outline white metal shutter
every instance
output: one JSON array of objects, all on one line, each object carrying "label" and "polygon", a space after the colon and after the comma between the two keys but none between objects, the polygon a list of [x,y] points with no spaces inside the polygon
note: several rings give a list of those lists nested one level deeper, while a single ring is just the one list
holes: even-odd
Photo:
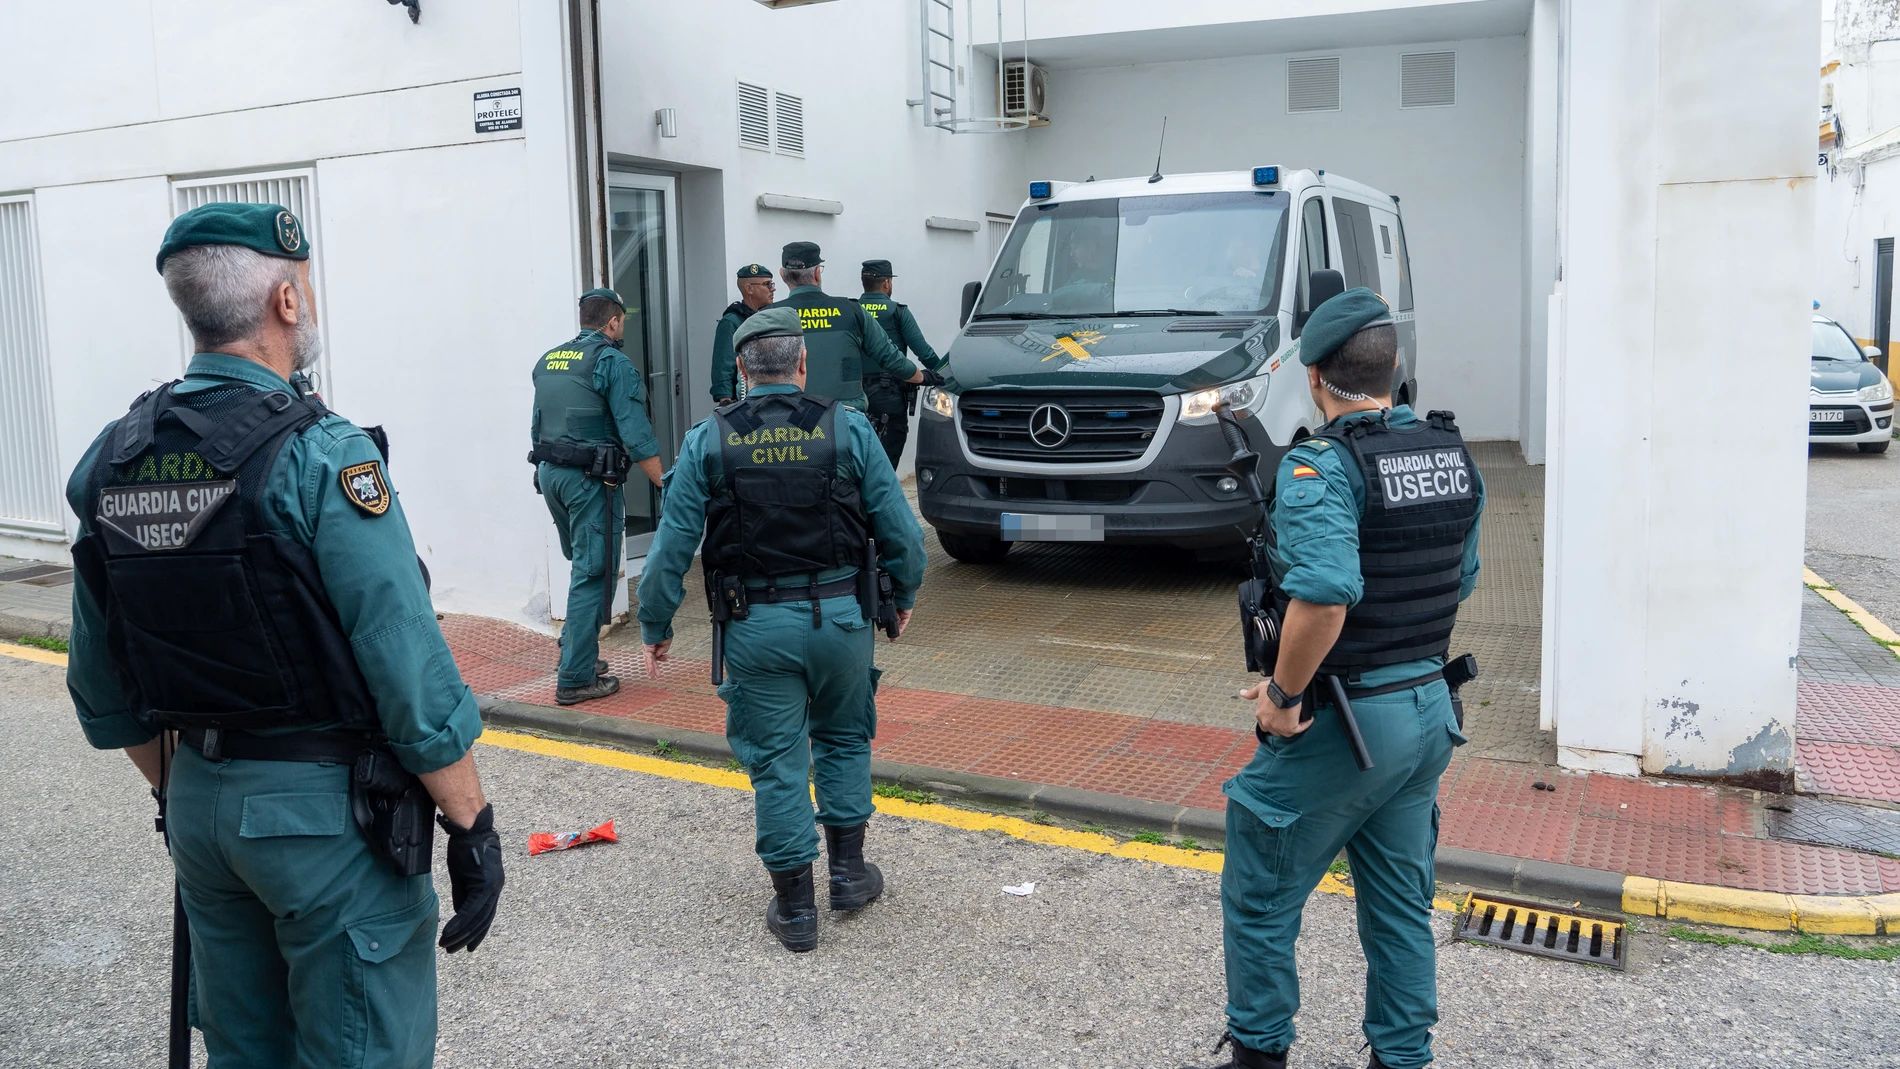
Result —
[{"label": "white metal shutter", "polygon": [[742,146],[767,151],[771,149],[771,139],[768,89],[764,87],[743,82],[737,82],[739,141]]},{"label": "white metal shutter", "polygon": [[803,102],[801,97],[778,91],[775,95],[775,127],[777,152],[785,155],[803,157],[805,149],[805,132]]},{"label": "white metal shutter", "polygon": [[1289,60],[1287,68],[1288,98],[1288,112],[1336,111],[1340,109],[1339,57],[1317,57]]},{"label": "white metal shutter", "polygon": [[0,528],[45,533],[62,532],[62,498],[54,440],[49,365],[46,348],[36,239],[31,197],[0,198]]},{"label": "white metal shutter", "polygon": [[1401,108],[1440,107],[1454,106],[1456,102],[1456,52],[1441,52],[1405,54],[1401,57]]},{"label": "white metal shutter", "polygon": [[[273,172],[173,181],[175,215],[209,203],[220,202],[279,204],[292,211],[299,219],[311,248],[310,270],[313,293],[321,310],[323,302],[321,267],[323,255],[314,185],[314,172],[308,168]],[[313,383],[329,403],[335,403],[328,387],[329,356],[326,344],[325,353],[311,373]],[[327,318],[319,311],[319,329],[327,335]],[[190,337],[183,334],[186,355],[192,351]]]}]

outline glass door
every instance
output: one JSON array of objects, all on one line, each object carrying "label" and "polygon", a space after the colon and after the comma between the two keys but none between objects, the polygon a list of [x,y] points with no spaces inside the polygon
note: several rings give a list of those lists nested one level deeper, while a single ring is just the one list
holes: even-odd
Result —
[{"label": "glass door", "polygon": [[[623,348],[643,377],[649,413],[666,468],[673,466],[685,428],[682,383],[684,361],[681,307],[677,187],[673,177],[616,171],[610,176],[608,213],[612,286],[628,304]],[[644,556],[650,546],[660,513],[660,494],[636,468],[625,487],[627,556]]]}]

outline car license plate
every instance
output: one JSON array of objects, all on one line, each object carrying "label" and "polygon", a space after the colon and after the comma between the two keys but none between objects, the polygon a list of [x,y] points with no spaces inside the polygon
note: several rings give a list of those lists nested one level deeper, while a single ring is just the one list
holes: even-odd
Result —
[{"label": "car license plate", "polygon": [[1103,515],[1061,515],[1002,513],[1001,518],[1001,540],[1008,542],[1102,542],[1105,537],[1105,524]]},{"label": "car license plate", "polygon": [[1845,421],[1845,411],[1837,409],[1810,409],[1810,420],[1814,423],[1836,423]]}]

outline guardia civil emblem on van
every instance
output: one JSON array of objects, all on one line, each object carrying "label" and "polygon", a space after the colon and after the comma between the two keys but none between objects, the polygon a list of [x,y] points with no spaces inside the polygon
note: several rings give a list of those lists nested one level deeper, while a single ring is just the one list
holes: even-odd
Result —
[{"label": "guardia civil emblem on van", "polygon": [[373,461],[347,467],[341,473],[340,480],[345,493],[351,503],[371,516],[381,516],[389,510],[391,500],[380,462]]}]

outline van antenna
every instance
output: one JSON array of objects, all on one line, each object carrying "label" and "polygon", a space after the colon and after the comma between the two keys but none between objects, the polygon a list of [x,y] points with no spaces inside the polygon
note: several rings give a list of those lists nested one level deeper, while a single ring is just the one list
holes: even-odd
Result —
[{"label": "van antenna", "polygon": [[1161,171],[1162,152],[1165,145],[1165,136],[1168,118],[1164,115],[1163,124],[1161,129],[1160,142],[1157,148],[1157,158],[1154,172],[1147,182],[1151,184],[1160,182],[1163,178]]}]

